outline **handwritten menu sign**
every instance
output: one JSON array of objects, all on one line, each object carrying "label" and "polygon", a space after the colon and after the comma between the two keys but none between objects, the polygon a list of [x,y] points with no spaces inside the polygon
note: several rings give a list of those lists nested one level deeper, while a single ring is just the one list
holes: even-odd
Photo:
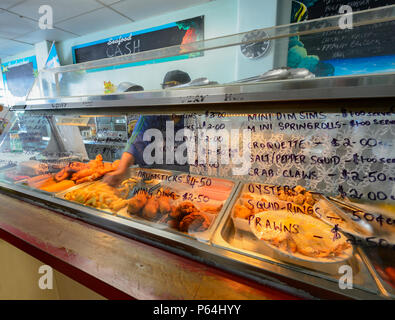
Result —
[{"label": "handwritten menu sign", "polygon": [[[325,32],[319,35],[309,35],[300,37],[300,41],[303,43],[308,55],[317,55],[322,60],[327,60],[349,58],[355,58],[392,55],[394,54],[394,48],[395,34],[393,31],[395,27],[395,21],[357,27],[352,29],[337,30]],[[307,5],[307,19],[309,20],[331,16],[339,15],[339,8],[343,5],[348,5],[352,7],[353,12],[395,4],[393,0],[320,0],[318,1],[301,1]]]},{"label": "handwritten menu sign", "polygon": [[[172,46],[186,44],[204,39],[204,16],[200,16],[193,18],[184,20],[152,28],[130,33],[76,46],[72,47],[73,57],[73,63],[79,63],[100,59],[136,53]],[[203,52],[192,55],[186,57],[199,56],[203,55]],[[181,59],[176,57],[174,59]]]},{"label": "handwritten menu sign", "polygon": [[[226,177],[233,177],[246,181],[277,185],[295,186],[300,185],[310,190],[334,196],[342,194],[355,199],[386,202],[395,200],[394,182],[395,178],[395,135],[393,127],[395,123],[394,107],[389,105],[386,109],[353,111],[353,109],[341,108],[336,112],[327,112],[311,110],[296,112],[259,113],[228,117],[218,114],[210,118],[210,115],[197,115],[186,118],[190,123],[187,127],[191,129],[210,127],[220,133],[222,129],[229,130],[238,127],[240,145],[244,143],[242,130],[247,129],[251,134],[251,139],[248,144],[250,166],[246,174],[235,176],[232,172],[233,164],[221,164],[221,154],[233,151],[218,149],[218,163],[197,163],[191,166],[191,171],[195,173]],[[192,124],[192,118],[196,124]],[[240,146],[239,151],[244,150]]]}]

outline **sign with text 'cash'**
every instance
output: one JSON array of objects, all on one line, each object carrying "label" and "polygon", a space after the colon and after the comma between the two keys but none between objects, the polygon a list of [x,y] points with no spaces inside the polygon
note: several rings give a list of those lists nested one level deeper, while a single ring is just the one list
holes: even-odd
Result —
[{"label": "sign with text 'cash'", "polygon": [[[188,19],[138,31],[103,39],[97,41],[79,45],[72,48],[73,60],[74,63],[80,63],[95,60],[137,53],[152,50],[179,45],[186,45],[193,42],[204,40],[204,16],[200,16],[194,18]],[[202,56],[203,52],[183,54],[181,46],[180,55],[147,61],[136,62],[110,68],[118,68],[129,67],[153,63],[164,62]]]}]

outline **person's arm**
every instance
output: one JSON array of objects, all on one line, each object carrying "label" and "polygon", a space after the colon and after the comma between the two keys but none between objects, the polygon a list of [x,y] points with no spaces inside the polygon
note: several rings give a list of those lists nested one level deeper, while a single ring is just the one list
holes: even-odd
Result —
[{"label": "person's arm", "polygon": [[152,128],[157,128],[161,123],[161,116],[145,116],[141,115],[138,120],[133,131],[131,136],[124,150],[130,154],[134,156],[134,164],[141,166],[145,166],[145,162],[143,158],[143,155],[145,148],[150,142],[143,139],[145,131]]},{"label": "person's arm", "polygon": [[110,185],[114,186],[120,183],[125,177],[128,167],[133,164],[144,166],[145,164],[143,157],[144,149],[151,142],[144,141],[143,137],[145,131],[151,128],[156,128],[160,127],[162,123],[164,118],[161,116],[140,116],[138,121],[136,124],[132,134],[124,150],[124,152],[121,158],[121,161],[117,170],[109,173],[105,176],[103,181]]},{"label": "person's arm", "polygon": [[118,168],[116,171],[124,173],[125,172],[126,172],[129,167],[135,163],[135,159],[133,155],[132,154],[128,152],[124,152],[122,155]]},{"label": "person's arm", "polygon": [[118,169],[105,175],[103,182],[104,182],[112,186],[118,185],[125,177],[128,169],[131,165],[136,164],[141,165],[142,159],[142,153],[145,146],[146,142],[143,141],[143,136],[144,132],[150,124],[144,116],[140,116],[136,124],[131,136],[126,145],[119,164]]},{"label": "person's arm", "polygon": [[103,179],[103,183],[104,182],[112,186],[116,186],[117,185],[125,178],[127,171],[128,168],[135,163],[135,161],[134,157],[131,153],[125,152],[122,155],[118,168],[114,171],[106,174]]}]

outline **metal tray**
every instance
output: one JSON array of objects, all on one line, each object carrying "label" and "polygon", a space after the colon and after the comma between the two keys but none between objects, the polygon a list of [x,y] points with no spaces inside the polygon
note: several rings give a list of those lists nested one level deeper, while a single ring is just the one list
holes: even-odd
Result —
[{"label": "metal tray", "polygon": [[[307,214],[306,209],[292,202],[281,200],[274,195],[261,194],[255,198],[265,199],[265,203],[262,202],[262,205],[266,205],[265,210],[261,211],[276,210],[287,210],[294,213],[298,212],[302,212]],[[236,197],[234,205],[232,206],[230,215],[232,219],[236,229],[243,230],[241,231],[251,232],[248,219],[239,218],[234,215],[234,207],[241,198],[241,194],[245,192],[250,193],[246,188],[249,183],[244,183],[238,193]],[[259,185],[263,187],[268,187],[270,188],[278,186],[272,185],[259,183],[254,183],[255,185]],[[323,196],[317,192],[308,191],[313,194],[315,198],[320,198]],[[312,209],[310,214],[311,215],[315,215]],[[250,199],[254,201],[260,201],[257,199]]]},{"label": "metal tray", "polygon": [[[372,234],[366,236],[359,237],[365,239],[369,236],[373,236],[377,238],[385,239],[390,245],[395,246],[395,218],[393,214],[382,209],[379,209],[363,203],[356,203],[347,201],[343,201],[335,198],[329,197],[329,201],[335,206],[343,211],[345,215],[355,215],[354,220],[358,220],[361,225],[368,225],[369,229]],[[380,215],[382,219],[382,225],[376,220]],[[392,223],[387,223],[388,219]],[[357,237],[359,235],[354,235]]]},{"label": "metal tray", "polygon": [[[256,242],[256,248],[258,252],[271,252],[273,253],[272,257],[291,264],[296,264],[308,268],[312,268],[331,274],[337,274],[340,266],[347,264],[350,264],[355,248],[351,245],[339,255],[335,257],[312,257],[304,255],[299,252],[292,253],[278,246],[274,245],[268,241],[259,240],[262,235],[256,227],[255,220],[258,219],[264,219],[266,216],[269,220],[274,216],[283,221],[289,218],[290,212],[278,210],[276,211],[269,211],[256,214],[251,224],[252,230],[255,236],[254,243]],[[333,237],[330,232],[332,227],[327,225],[326,223],[312,216],[303,214],[295,214],[293,218],[300,221],[300,223],[315,224],[317,229],[321,230],[326,229],[324,233],[318,233],[319,236],[323,236],[328,240]],[[340,243],[347,243],[348,238],[345,235],[338,232]],[[269,212],[269,216],[265,214]]]},{"label": "metal tray", "polygon": [[377,235],[378,230],[371,225],[366,221],[362,219],[358,220],[351,216],[357,211],[350,208],[342,205],[338,203],[335,203],[328,198],[322,195],[320,200],[314,205],[314,212],[317,217],[326,223],[332,226],[337,226],[339,230],[355,237],[359,239],[363,239],[369,237]]},{"label": "metal tray", "polygon": [[[250,257],[265,261],[271,261],[272,263],[291,266],[302,272],[304,268],[312,272],[320,272],[329,275],[335,275],[338,271],[338,264],[308,263],[290,259],[284,259],[268,246],[263,246],[259,243],[260,241],[255,237],[251,231],[247,231],[237,227],[235,219],[232,215],[234,206],[240,198],[241,194],[244,190],[247,183],[242,183],[235,192],[234,198],[228,207],[224,220],[219,226],[212,239],[212,244],[231,251],[243,254]],[[345,262],[342,262],[342,264],[346,263],[352,266],[353,270],[360,270],[361,267],[354,255]],[[317,197],[319,194],[314,193]]]},{"label": "metal tray", "polygon": [[394,288],[388,283],[384,280],[376,268],[373,261],[376,260],[366,252],[363,248],[359,247],[358,246],[358,251],[360,255],[368,269],[370,273],[374,279],[376,283],[376,284],[383,296],[394,299],[395,297],[395,288]]},{"label": "metal tray", "polygon": [[[40,193],[48,195],[53,195],[57,192],[50,192],[36,188],[30,187],[27,183],[28,180],[27,179],[23,179],[15,181],[12,181],[4,178],[0,178],[0,181],[2,181],[6,183],[13,184],[17,185],[30,190],[34,190]],[[8,172],[14,171],[16,169],[15,165],[14,167],[8,168],[0,172],[0,176]]]},{"label": "metal tray", "polygon": [[[331,282],[337,287],[341,274],[335,273],[335,267],[328,270],[323,270],[314,265],[307,266],[303,266],[286,262],[276,258],[270,250],[264,253],[258,253],[251,248],[242,248],[236,244],[253,236],[251,234],[241,231],[235,229],[232,220],[229,215],[225,215],[225,217],[221,222],[211,240],[211,244],[215,247],[239,254],[246,257],[239,259],[251,265],[256,265],[263,269],[263,272],[274,270],[284,276],[298,281],[302,279],[308,283],[313,283],[317,285],[320,281],[325,280]],[[363,259],[356,249],[354,255],[347,263],[352,269],[354,273],[353,282],[353,288],[356,289],[370,292],[377,295],[381,290],[378,288],[376,279],[373,278]]]},{"label": "metal tray", "polygon": [[80,189],[81,188],[85,187],[94,183],[98,181],[99,181],[98,179],[97,181],[89,182],[87,182],[79,184],[67,189],[60,192],[55,193],[55,197],[58,197],[64,199],[64,196],[69,192]]},{"label": "metal tray", "polygon": [[[202,232],[186,233],[173,229],[162,223],[148,220],[135,215],[127,215],[125,207],[117,212],[106,209],[92,208],[92,209],[108,213],[132,221],[142,223],[149,226],[165,230],[172,233],[181,234],[187,237],[200,241],[209,242],[212,235],[220,222],[228,207],[228,205],[231,200],[238,185],[237,181],[215,177],[199,176],[201,175],[190,174],[183,172],[156,169],[134,168],[129,168],[128,171],[127,178],[134,177],[139,177],[139,171],[145,172],[149,174],[157,174],[169,176],[179,176],[184,177],[188,175],[195,178],[209,178],[213,180],[224,181],[233,183],[233,186],[230,191],[228,197],[224,200],[223,205],[218,214],[214,217],[208,229]],[[55,197],[63,199],[68,192],[82,188],[95,182],[88,182],[70,188],[64,191],[55,194]],[[166,181],[163,181],[158,184],[149,184],[146,186],[152,190],[156,190],[160,186],[171,189],[175,186]],[[185,186],[185,191],[181,192],[189,192],[189,190],[186,183]],[[177,183],[183,190],[184,184]],[[137,185],[141,188],[144,184],[143,182]],[[85,207],[82,203],[78,205]]]},{"label": "metal tray", "polygon": [[86,187],[96,182],[101,181],[99,180],[95,180],[97,181],[89,182],[81,183],[81,184],[74,186],[68,189],[55,194],[54,196],[58,198],[60,198],[64,200],[69,201],[86,208],[87,207],[92,208],[92,209],[107,213],[108,214],[115,215],[115,212],[112,211],[108,209],[103,209],[87,206],[83,204],[65,199],[65,195],[70,192]]},{"label": "metal tray", "polygon": [[[142,171],[151,174],[157,174],[169,176],[180,176],[184,181],[187,174],[191,177],[199,179],[204,178],[209,178],[213,180],[222,181],[227,183],[232,182],[233,186],[225,200],[223,200],[221,210],[215,215],[211,215],[212,221],[208,229],[202,232],[185,233],[169,227],[167,224],[160,223],[160,220],[155,222],[134,215],[130,216],[124,212],[125,210],[118,212],[117,216],[134,221],[138,221],[145,224],[174,233],[183,235],[187,237],[192,238],[198,241],[209,242],[213,234],[225,213],[238,185],[238,182],[233,180],[187,173],[178,171],[174,171],[155,169],[132,168],[128,171],[130,175],[139,177],[138,171]],[[178,193],[183,192],[192,192],[187,183],[173,183],[163,180],[159,185],[164,188],[168,188]],[[199,208],[198,204],[195,205]]]}]

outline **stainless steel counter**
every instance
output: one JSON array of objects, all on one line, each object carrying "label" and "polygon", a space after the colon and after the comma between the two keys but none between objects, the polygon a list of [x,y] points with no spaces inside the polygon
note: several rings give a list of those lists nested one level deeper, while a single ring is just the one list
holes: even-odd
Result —
[{"label": "stainless steel counter", "polygon": [[64,110],[82,108],[87,111],[95,111],[99,108],[129,107],[132,112],[134,107],[156,106],[156,111],[160,112],[167,109],[167,106],[188,105],[201,105],[212,104],[211,108],[214,109],[213,105],[231,104],[237,102],[242,104],[252,102],[300,101],[338,99],[389,97],[393,97],[395,90],[395,73],[346,76],[307,79],[269,81],[258,83],[223,85],[189,88],[171,89],[152,91],[115,94],[69,97],[64,97],[29,100],[22,104],[14,106],[12,110],[56,110],[60,112]]}]

